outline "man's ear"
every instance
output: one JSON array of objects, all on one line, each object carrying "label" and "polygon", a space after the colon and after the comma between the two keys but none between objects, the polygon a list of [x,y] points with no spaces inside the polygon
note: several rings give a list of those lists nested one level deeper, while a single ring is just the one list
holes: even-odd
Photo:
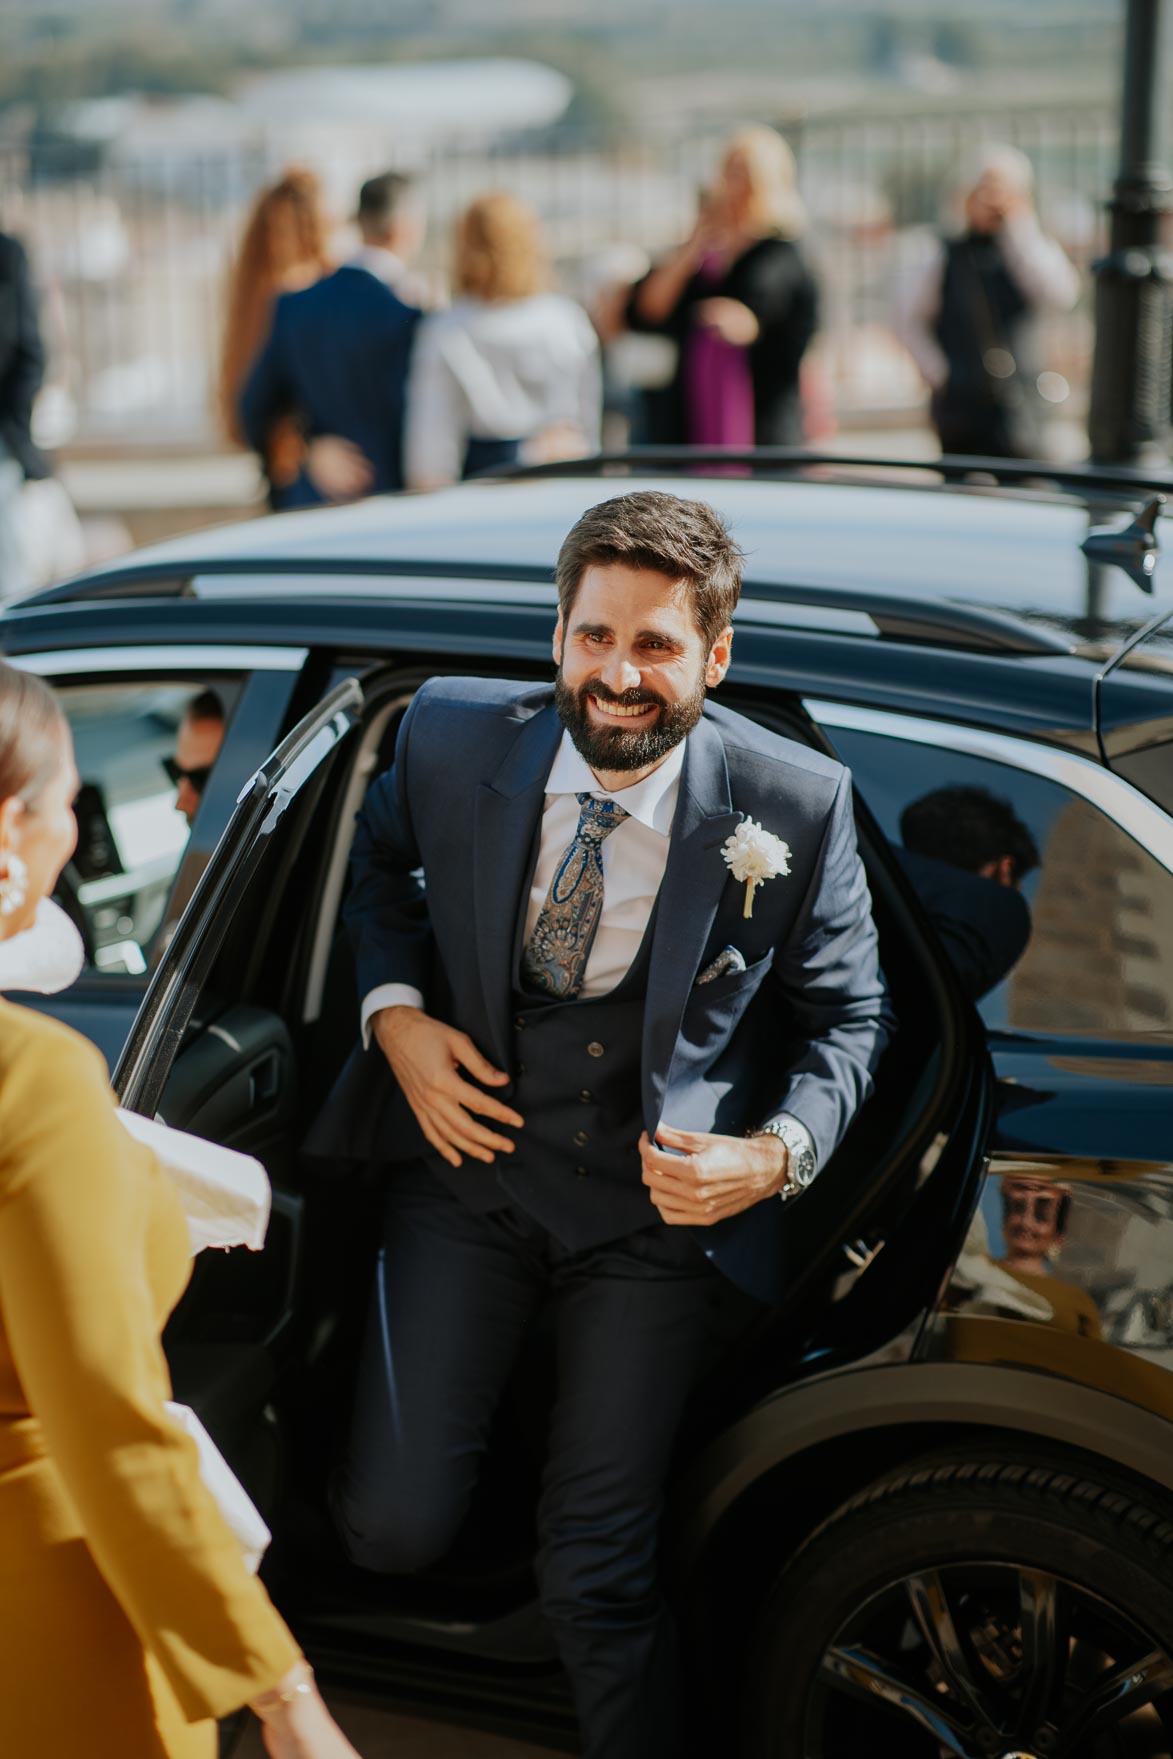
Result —
[{"label": "man's ear", "polygon": [[564,625],[561,610],[558,615],[553,636],[552,646],[553,658],[556,666],[561,666],[564,634]]},{"label": "man's ear", "polygon": [[705,672],[705,683],[708,688],[714,688],[722,682],[730,666],[733,635],[732,626],[727,626],[720,633],[710,649]]}]

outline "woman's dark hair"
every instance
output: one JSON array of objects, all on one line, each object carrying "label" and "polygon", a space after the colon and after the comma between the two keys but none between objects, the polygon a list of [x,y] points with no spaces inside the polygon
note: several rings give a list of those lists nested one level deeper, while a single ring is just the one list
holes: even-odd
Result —
[{"label": "woman's dark hair", "polygon": [[55,693],[39,676],[0,661],[0,801],[16,796],[33,805],[61,766],[63,736],[67,724]]},{"label": "woman's dark hair", "polygon": [[743,555],[718,514],[705,503],[657,491],[643,491],[612,498],[587,510],[572,529],[560,549],[556,570],[560,614],[567,623],[586,568],[616,564],[658,572],[673,580],[684,579],[689,584],[695,621],[707,650],[730,622],[740,594]]}]

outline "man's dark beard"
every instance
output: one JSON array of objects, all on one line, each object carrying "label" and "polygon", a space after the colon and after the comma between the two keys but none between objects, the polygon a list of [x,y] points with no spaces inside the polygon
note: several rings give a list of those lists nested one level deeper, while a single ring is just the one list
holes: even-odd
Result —
[{"label": "man's dark beard", "polygon": [[[693,694],[672,704],[648,689],[635,689],[617,694],[598,682],[588,683],[575,692],[566,685],[560,668],[555,681],[555,702],[560,717],[577,751],[594,771],[626,772],[656,764],[684,739],[700,719],[707,693],[702,676]],[[599,701],[630,707],[642,704],[655,704],[661,712],[653,723],[634,729],[625,728],[621,723],[600,730],[591,720],[588,699],[593,696]]]}]

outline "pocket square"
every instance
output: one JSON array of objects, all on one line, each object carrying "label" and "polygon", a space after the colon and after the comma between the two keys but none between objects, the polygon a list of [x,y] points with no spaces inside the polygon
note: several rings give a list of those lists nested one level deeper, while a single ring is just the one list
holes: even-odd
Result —
[{"label": "pocket square", "polygon": [[745,958],[737,948],[728,946],[707,966],[700,972],[695,980],[695,986],[706,984],[728,974],[744,971],[746,967]]}]

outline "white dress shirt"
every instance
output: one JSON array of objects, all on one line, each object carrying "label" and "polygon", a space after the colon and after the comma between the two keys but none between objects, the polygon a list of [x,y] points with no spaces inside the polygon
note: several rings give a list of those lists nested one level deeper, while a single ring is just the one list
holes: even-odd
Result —
[{"label": "white dress shirt", "polygon": [[[565,731],[546,784],[538,857],[526,906],[525,939],[529,940],[558,866],[575,835],[580,814],[577,793],[616,801],[630,816],[606,837],[600,846],[605,890],[598,927],[589,953],[580,996],[590,998],[611,992],[621,981],[639,952],[666,866],[686,746],[682,740],[655,770],[638,782],[621,789],[603,789]],[[374,988],[364,999],[361,1011],[362,1042],[369,1045],[371,1017],[382,1008],[401,1005],[423,1008],[426,1000],[414,986],[391,982]],[[806,1127],[793,1119],[812,1146]]]},{"label": "white dress shirt", "polygon": [[468,297],[456,301],[447,311],[427,315],[416,335],[408,384],[405,435],[405,476],[409,487],[434,486],[460,479],[469,438],[527,441],[550,427],[566,424],[579,430],[590,450],[598,447],[601,421],[601,372],[597,338],[588,316],[578,305],[563,296],[551,293],[515,300],[490,302]]}]

